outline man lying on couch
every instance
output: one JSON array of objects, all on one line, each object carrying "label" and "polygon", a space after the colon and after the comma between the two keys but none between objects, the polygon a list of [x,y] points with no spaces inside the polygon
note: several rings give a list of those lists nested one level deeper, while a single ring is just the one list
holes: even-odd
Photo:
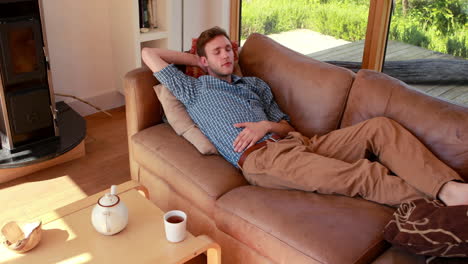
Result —
[{"label": "man lying on couch", "polygon": [[[225,31],[216,26],[201,33],[197,43],[197,55],[154,48],[143,48],[142,59],[154,73],[155,77],[171,91],[185,106],[189,115],[227,161],[241,169],[246,179],[252,184],[271,188],[294,189],[317,192],[324,194],[340,194],[352,197],[358,195],[368,200],[394,206],[406,201],[427,197],[439,199],[449,206],[468,204],[468,184],[461,183],[462,179],[458,174],[439,160],[409,132],[395,121],[384,117],[374,118],[349,127],[333,131],[325,135],[307,138],[296,132],[288,122],[289,118],[281,110],[275,101],[268,85],[257,77],[240,77],[233,75],[234,57],[231,43]],[[197,79],[186,75],[177,69],[173,64],[200,66],[210,74]],[[371,162],[365,158],[368,151],[379,157],[379,162]]]}]

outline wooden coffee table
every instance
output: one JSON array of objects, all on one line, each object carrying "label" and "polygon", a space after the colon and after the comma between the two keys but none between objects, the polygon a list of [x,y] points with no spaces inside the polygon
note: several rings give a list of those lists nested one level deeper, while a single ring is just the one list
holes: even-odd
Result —
[{"label": "wooden coffee table", "polygon": [[24,254],[18,254],[0,245],[0,263],[29,263],[56,263],[60,264],[79,263],[183,263],[205,252],[207,256],[208,263],[221,263],[221,251],[219,245],[208,237],[203,235],[195,237],[188,232],[185,240],[179,243],[171,243],[166,240],[164,231],[163,216],[164,212],[146,198],[148,194],[146,189],[134,181],[130,181],[119,185],[117,189],[120,197],[128,208],[129,220],[127,227],[119,233],[113,236],[104,236],[95,231],[91,223],[91,212],[97,201],[107,190],[61,208],[41,217],[43,224],[42,239],[36,248]]}]

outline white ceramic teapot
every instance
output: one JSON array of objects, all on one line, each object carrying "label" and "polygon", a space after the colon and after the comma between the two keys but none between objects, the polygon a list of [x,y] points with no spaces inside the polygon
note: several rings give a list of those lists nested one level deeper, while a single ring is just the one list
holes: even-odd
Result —
[{"label": "white ceramic teapot", "polygon": [[124,203],[120,199],[118,195],[116,195],[116,185],[111,185],[111,192],[106,194],[98,200],[97,205],[93,209],[91,217],[92,223],[95,229],[100,233],[106,235],[113,235],[119,232],[125,228],[128,222],[128,210]]}]

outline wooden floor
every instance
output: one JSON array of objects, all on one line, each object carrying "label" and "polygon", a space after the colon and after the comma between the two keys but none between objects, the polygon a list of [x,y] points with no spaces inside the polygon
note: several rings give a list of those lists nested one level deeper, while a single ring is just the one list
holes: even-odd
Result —
[{"label": "wooden floor", "polygon": [[[130,180],[125,114],[125,107],[109,110],[113,117],[100,113],[85,117],[87,125],[87,135],[85,141],[86,155],[82,158],[65,163],[4,183],[0,184],[0,225],[8,221],[28,222],[32,218],[39,216],[108,188],[113,184],[119,184]],[[186,264],[196,264],[207,263],[206,256],[202,254]]]},{"label": "wooden floor", "polygon": [[[389,41],[386,54],[386,60],[389,61],[408,60],[419,59],[447,59],[451,60],[456,59],[460,59],[453,56],[429,50],[419,47],[396,41]],[[306,55],[308,56],[321,61],[342,61],[361,62],[364,48],[364,40],[362,40]],[[468,106],[468,83],[453,85],[411,85],[415,88],[432,96],[439,97],[452,102],[463,105]]]},{"label": "wooden floor", "polygon": [[121,107],[110,111],[112,117],[99,113],[85,117],[87,125],[87,135],[85,141],[86,153],[84,157],[65,163],[4,183],[0,184],[0,224],[9,220],[26,221],[73,202],[103,190],[114,184],[120,184],[130,179],[125,117],[125,109]]}]

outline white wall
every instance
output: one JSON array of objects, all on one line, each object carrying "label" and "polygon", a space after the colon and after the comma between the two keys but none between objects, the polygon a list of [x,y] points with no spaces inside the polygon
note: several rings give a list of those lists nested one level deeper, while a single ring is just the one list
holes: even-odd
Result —
[{"label": "white wall", "polygon": [[[43,5],[44,25],[47,37],[53,84],[55,92],[73,95],[86,100],[103,109],[108,109],[124,105],[124,97],[118,92],[113,74],[113,67],[109,5],[114,1],[128,1],[130,0],[41,0]],[[203,30],[213,26],[219,26],[229,31],[229,0],[184,0],[184,25],[172,23],[176,26],[183,27],[184,50],[189,50],[191,45],[191,39],[198,36]],[[74,99],[56,96],[56,101],[64,101],[84,116],[96,112],[95,109]]]},{"label": "white wall", "polygon": [[[104,109],[116,107],[123,104],[123,98],[116,97],[116,89],[112,75],[113,65],[111,51],[109,16],[109,5],[112,0],[42,0],[45,31],[47,37],[54,92],[69,94],[89,101]],[[71,98],[57,96],[55,101],[65,101],[82,115],[86,115],[95,112],[93,108]]]},{"label": "white wall", "polygon": [[183,36],[183,46],[185,51],[191,49],[191,39],[198,37],[201,32],[213,26],[219,26],[226,30],[229,34],[229,0],[183,0],[184,11]]}]

